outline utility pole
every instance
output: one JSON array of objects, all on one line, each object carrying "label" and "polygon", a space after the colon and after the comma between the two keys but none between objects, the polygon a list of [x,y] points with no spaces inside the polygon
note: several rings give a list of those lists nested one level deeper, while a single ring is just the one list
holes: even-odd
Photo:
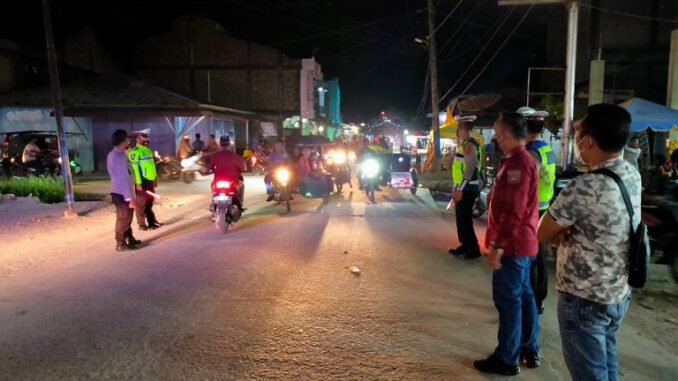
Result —
[{"label": "utility pole", "polygon": [[439,113],[439,99],[437,75],[437,59],[435,34],[434,15],[433,0],[428,0],[428,19],[429,35],[427,40],[428,44],[431,95],[432,113],[432,127],[434,135],[434,151],[433,162],[431,168],[431,172],[437,172],[440,165],[440,158],[441,154],[440,149],[440,134],[438,117]]},{"label": "utility pole", "polygon": [[574,116],[575,86],[576,63],[577,53],[578,20],[579,10],[579,0],[565,1],[568,8],[568,20],[567,41],[566,64],[565,95],[562,135],[560,164],[562,168],[566,168],[570,162],[570,138]]},{"label": "utility pole", "polygon": [[67,140],[66,134],[62,124],[63,118],[63,109],[61,91],[58,73],[58,63],[54,44],[53,33],[50,9],[48,0],[42,0],[43,16],[46,39],[47,54],[51,86],[52,97],[54,108],[58,144],[61,161],[61,171],[64,183],[65,200],[67,204],[65,212],[65,216],[76,216],[74,205],[74,200],[72,180],[70,169]]}]

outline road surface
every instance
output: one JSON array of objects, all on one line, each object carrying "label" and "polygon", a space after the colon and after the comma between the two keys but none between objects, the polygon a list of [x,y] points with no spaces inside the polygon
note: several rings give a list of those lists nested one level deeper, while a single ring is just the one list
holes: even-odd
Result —
[{"label": "road surface", "polygon": [[[163,184],[158,191],[165,196],[157,214],[168,225],[156,231],[136,233],[148,245],[134,252],[114,252],[112,207],[103,207],[71,221],[55,218],[6,227],[3,234],[4,248],[0,256],[0,380],[491,380],[505,377],[481,375],[472,368],[473,360],[486,357],[496,346],[497,314],[491,299],[491,272],[478,260],[470,261],[450,257],[445,250],[455,244],[452,217],[425,194],[415,197],[406,192],[380,191],[374,206],[357,189],[333,197],[328,205],[298,196],[288,214],[283,206],[264,202],[261,177],[247,178],[247,215],[224,236],[207,219],[208,182]],[[619,341],[622,380],[678,380],[677,330],[664,330],[645,320],[650,310],[633,303],[629,318],[621,330]],[[554,313],[555,299],[552,294],[540,323],[543,364],[539,369],[523,369],[517,380],[567,380]],[[675,302],[666,312],[676,316]],[[360,274],[349,271],[355,265]],[[91,190],[101,185],[85,185]]]}]

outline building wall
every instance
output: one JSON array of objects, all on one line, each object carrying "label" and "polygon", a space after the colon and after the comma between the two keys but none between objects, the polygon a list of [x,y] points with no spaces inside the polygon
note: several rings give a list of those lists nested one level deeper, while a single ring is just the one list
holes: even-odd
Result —
[{"label": "building wall", "polygon": [[172,32],[154,37],[139,44],[136,49],[135,64],[137,75],[167,89],[203,102],[229,107],[256,111],[260,113],[277,117],[280,112],[283,117],[299,113],[299,72],[301,65],[300,60],[291,59],[275,49],[255,44],[229,36],[220,25],[209,19],[191,16],[175,19]]}]

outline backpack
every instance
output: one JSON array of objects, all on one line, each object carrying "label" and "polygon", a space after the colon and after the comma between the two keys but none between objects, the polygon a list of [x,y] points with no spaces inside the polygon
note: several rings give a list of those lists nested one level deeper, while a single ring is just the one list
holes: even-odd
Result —
[{"label": "backpack", "polygon": [[641,221],[635,230],[633,226],[633,221],[634,213],[628,192],[621,178],[614,172],[606,168],[601,168],[591,172],[605,175],[611,178],[616,182],[620,189],[622,196],[630,217],[630,247],[628,255],[629,265],[628,283],[631,287],[638,288],[644,287],[648,277],[648,273],[650,254],[651,253],[647,231],[647,226]]}]

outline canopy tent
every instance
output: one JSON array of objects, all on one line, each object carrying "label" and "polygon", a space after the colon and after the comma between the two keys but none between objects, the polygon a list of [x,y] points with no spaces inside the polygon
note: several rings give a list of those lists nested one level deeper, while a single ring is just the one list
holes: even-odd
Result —
[{"label": "canopy tent", "polygon": [[630,113],[632,118],[631,129],[634,131],[642,131],[649,128],[655,131],[670,131],[674,125],[678,125],[678,110],[658,104],[639,98],[634,98],[619,105],[624,108]]}]

